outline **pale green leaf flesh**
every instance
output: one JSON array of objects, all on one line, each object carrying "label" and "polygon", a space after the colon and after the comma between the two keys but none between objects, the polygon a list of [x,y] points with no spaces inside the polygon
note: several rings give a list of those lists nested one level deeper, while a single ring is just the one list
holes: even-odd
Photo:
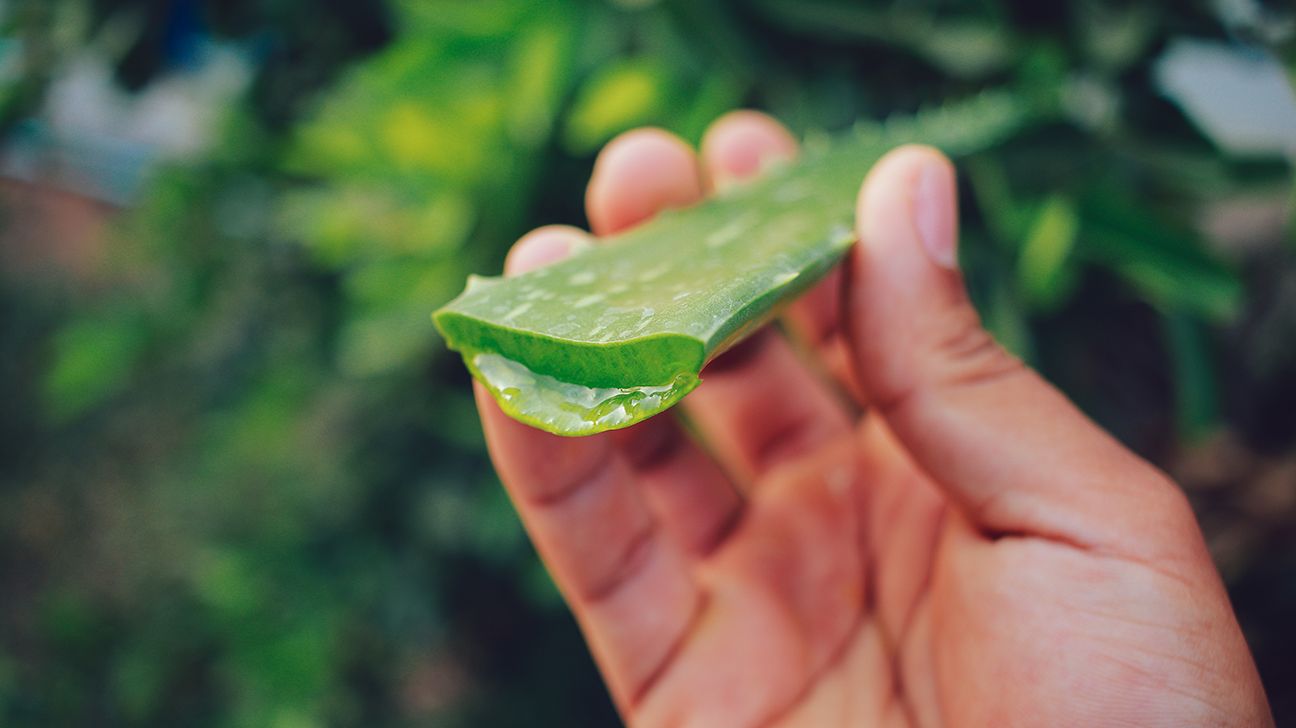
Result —
[{"label": "pale green leaf flesh", "polygon": [[651,222],[544,268],[506,279],[473,277],[463,294],[433,314],[438,329],[509,416],[558,435],[579,436],[626,427],[671,407],[699,384],[699,373],[709,360],[766,321],[780,304],[795,297],[831,269],[853,242],[851,228],[858,185],[871,165],[890,148],[908,142],[929,143],[955,155],[978,151],[1003,139],[1025,121],[1020,105],[1008,94],[988,93],[967,102],[867,126],[829,144],[808,143],[803,160],[698,205],[661,214]]}]

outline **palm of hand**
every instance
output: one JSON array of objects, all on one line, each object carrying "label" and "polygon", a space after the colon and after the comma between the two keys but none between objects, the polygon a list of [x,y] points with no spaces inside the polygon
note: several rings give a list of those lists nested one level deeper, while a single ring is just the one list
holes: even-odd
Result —
[{"label": "palm of hand", "polygon": [[[843,388],[876,405],[861,421],[784,337],[767,330],[718,360],[682,405],[704,447],[670,417],[659,417],[625,431],[578,439],[556,438],[507,419],[479,386],[477,395],[492,458],[534,541],[572,607],[623,716],[642,726],[1049,725],[1264,725],[1268,714],[1253,666],[1190,510],[1174,485],[1091,425],[1057,393],[999,349],[981,329],[953,267],[953,177],[947,163],[929,150],[906,149],[877,164],[861,196],[856,250],[846,266],[790,308],[783,320]],[[664,207],[695,202],[709,185],[757,173],[763,161],[796,152],[790,136],[767,118],[740,112],[715,123],[704,141],[700,160],[682,143],[658,131],[631,132],[602,152],[586,199],[591,225],[601,235],[636,224]],[[559,259],[588,237],[572,228],[543,228],[518,241],[505,268],[514,273]],[[948,239],[948,251],[920,252],[919,232]]]},{"label": "palm of hand", "polygon": [[647,704],[651,724],[819,726],[1050,725],[1211,725],[1223,715],[1211,702],[1215,666],[1203,664],[1189,635],[1203,637],[1209,611],[1165,609],[1195,587],[1174,574],[1037,536],[988,536],[962,517],[912,463],[881,424],[869,420],[848,438],[756,483],[748,516],[703,568],[706,578],[723,585],[710,608],[715,630],[725,632],[710,651],[682,652],[671,674],[659,678],[680,693]]}]

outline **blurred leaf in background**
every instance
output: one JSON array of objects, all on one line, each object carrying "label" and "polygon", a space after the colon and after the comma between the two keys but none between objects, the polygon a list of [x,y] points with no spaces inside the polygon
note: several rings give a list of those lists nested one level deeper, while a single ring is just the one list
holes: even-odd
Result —
[{"label": "blurred leaf in background", "polygon": [[[629,127],[659,124],[696,144],[711,119],[739,105],[767,109],[809,139],[992,90],[1007,90],[1038,123],[964,166],[965,267],[989,326],[1128,444],[1176,473],[1194,497],[1282,718],[1296,718],[1290,659],[1296,636],[1286,616],[1296,603],[1296,455],[1296,267],[1291,220],[1296,18],[1282,4],[1235,0],[1208,3],[772,0],[561,0],[394,0],[384,3],[290,0],[10,0],[0,4],[0,347],[0,585],[0,725],[606,725],[616,717],[573,625],[531,550],[486,460],[466,375],[437,339],[427,314],[458,291],[467,273],[496,273],[509,243],[537,224],[583,224],[582,192],[598,147]],[[1224,95],[1209,92],[1239,72],[1248,78]]]}]

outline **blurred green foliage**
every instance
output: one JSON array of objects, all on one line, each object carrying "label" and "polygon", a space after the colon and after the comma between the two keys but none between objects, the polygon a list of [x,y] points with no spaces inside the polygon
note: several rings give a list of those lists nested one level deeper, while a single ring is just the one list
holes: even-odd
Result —
[{"label": "blurred green foliage", "polygon": [[[831,0],[651,1],[397,0],[390,2],[37,0],[10,4],[7,38],[22,42],[24,73],[0,92],[5,126],[32,113],[59,65],[87,49],[110,61],[127,88],[144,88],[175,61],[169,42],[180,19],[246,48],[257,68],[249,91],[221,114],[219,141],[201,158],[159,170],[137,203],[119,217],[101,276],[92,284],[54,277],[3,276],[0,303],[5,408],[0,423],[0,725],[602,725],[616,719],[588,658],[486,462],[465,373],[434,335],[427,314],[455,294],[469,272],[496,272],[509,243],[538,223],[582,223],[581,192],[597,148],[621,130],[656,123],[696,143],[712,118],[737,105],[765,108],[807,136],[1001,87],[1045,121],[965,165],[967,275],[991,328],[1126,441],[1148,454],[1221,424],[1223,332],[1248,304],[1237,260],[1208,251],[1187,212],[1233,195],[1286,189],[1292,172],[1284,159],[1234,159],[1219,152],[1152,84],[1152,65],[1170,38],[1251,36],[1221,21],[1209,3],[992,0],[848,3]],[[1278,38],[1273,51],[1291,63],[1290,38]]]}]

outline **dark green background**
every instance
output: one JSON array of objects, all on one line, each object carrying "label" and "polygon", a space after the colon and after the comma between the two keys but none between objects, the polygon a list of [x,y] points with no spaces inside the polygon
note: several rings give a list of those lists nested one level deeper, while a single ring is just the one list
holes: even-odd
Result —
[{"label": "dark green background", "polygon": [[[616,719],[576,632],[487,464],[464,369],[437,339],[427,315],[457,292],[468,272],[495,273],[510,242],[539,223],[583,223],[582,193],[597,147],[621,130],[656,123],[696,142],[709,120],[738,105],[767,109],[804,135],[930,107],[989,88],[1009,88],[1054,119],[963,165],[964,264],[992,330],[1127,443],[1179,476],[1197,505],[1281,719],[1296,720],[1296,534],[1296,267],[1289,216],[1244,245],[1228,241],[1229,206],[1291,201],[1292,166],[1284,159],[1223,154],[1154,84],[1153,63],[1177,37],[1268,45],[1293,75],[1292,38],[1221,18],[1207,2],[972,0],[939,2],[394,0],[384,3],[291,0],[20,0],[10,3],[3,39],[21,44],[22,71],[0,90],[0,132],[20,134],[65,62],[91,50],[112,66],[121,87],[140,92],[183,67],[194,38],[236,42],[254,63],[248,90],[219,111],[217,142],[198,158],[162,166],[112,219],[107,247],[77,264],[6,254],[0,281],[0,725],[435,726],[607,725]],[[24,196],[0,196],[0,236],[24,213]],[[1225,233],[1208,242],[1201,221],[1224,220]]]}]

